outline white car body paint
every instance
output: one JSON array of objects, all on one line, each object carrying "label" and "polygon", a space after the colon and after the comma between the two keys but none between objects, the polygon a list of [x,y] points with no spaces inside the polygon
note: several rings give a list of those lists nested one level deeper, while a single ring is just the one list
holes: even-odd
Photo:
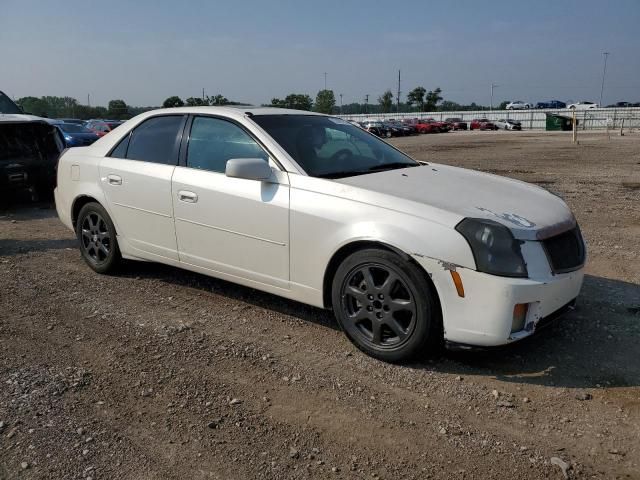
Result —
[{"label": "white car body paint", "polygon": [[571,109],[579,111],[582,110],[588,110],[595,109],[599,108],[599,105],[595,103],[591,102],[578,102],[567,105],[567,109]]},{"label": "white car body paint", "polygon": [[[59,218],[73,231],[73,203],[87,195],[103,205],[113,220],[122,254],[126,258],[164,263],[245,285],[319,307],[324,307],[324,276],[331,258],[343,247],[359,240],[384,243],[417,262],[432,279],[440,301],[446,340],[465,344],[486,346],[506,344],[532,334],[536,323],[578,297],[583,277],[583,268],[567,273],[553,273],[540,240],[575,227],[575,219],[564,201],[541,188],[515,180],[455,167],[435,164],[331,180],[308,176],[283,149],[246,114],[298,114],[302,112],[279,109],[244,109],[217,107],[188,107],[148,112],[128,121],[90,146],[70,149],[60,159],[55,197]],[[107,157],[108,152],[134,127],[151,116],[166,114],[207,114],[230,118],[248,128],[271,154],[272,177],[268,182],[231,178],[219,173]],[[454,227],[466,217],[490,219],[507,226],[522,243],[522,253],[528,269],[528,278],[506,278],[478,272],[470,246]],[[530,303],[525,330],[511,333],[515,303]],[[464,285],[465,297],[459,297],[449,271],[457,271]],[[122,186],[133,187],[131,191],[115,193],[119,186],[108,183],[110,176],[121,176]],[[198,203],[180,201],[181,192],[197,193]]]},{"label": "white car body paint", "polygon": [[520,101],[515,101],[508,103],[505,108],[508,110],[522,110],[531,109],[532,107],[533,106],[529,103]]}]

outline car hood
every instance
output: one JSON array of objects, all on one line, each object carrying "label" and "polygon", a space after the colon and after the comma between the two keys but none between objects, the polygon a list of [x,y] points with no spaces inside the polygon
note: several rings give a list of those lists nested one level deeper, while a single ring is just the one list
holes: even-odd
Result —
[{"label": "car hood", "polygon": [[523,240],[541,240],[575,227],[575,219],[568,207],[562,199],[537,186],[516,180],[476,171],[432,163],[421,166],[387,171],[338,179],[337,182],[421,204],[457,215],[462,218],[481,218],[496,221],[508,227],[513,233],[515,238]]}]

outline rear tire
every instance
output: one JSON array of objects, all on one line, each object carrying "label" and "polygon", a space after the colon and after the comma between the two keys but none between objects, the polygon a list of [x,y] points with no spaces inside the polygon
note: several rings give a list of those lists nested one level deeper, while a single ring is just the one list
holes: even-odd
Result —
[{"label": "rear tire", "polygon": [[121,256],[117,240],[115,227],[106,210],[99,204],[94,201],[83,206],[79,212],[76,227],[76,232],[82,257],[91,268],[98,273],[104,274],[114,272],[121,262]]},{"label": "rear tire", "polygon": [[332,285],[332,306],[337,320],[347,337],[362,351],[375,358],[389,362],[403,362],[422,355],[437,353],[443,342],[442,325],[439,306],[434,290],[419,267],[386,250],[378,249],[363,249],[348,256],[337,269]]}]

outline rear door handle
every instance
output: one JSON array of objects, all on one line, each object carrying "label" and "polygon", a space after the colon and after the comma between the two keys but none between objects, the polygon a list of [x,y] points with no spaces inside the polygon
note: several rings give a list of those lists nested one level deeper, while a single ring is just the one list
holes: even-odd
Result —
[{"label": "rear door handle", "polygon": [[198,200],[198,196],[196,193],[188,191],[182,191],[182,190],[178,192],[178,196],[179,200],[184,202],[191,203],[196,203]]},{"label": "rear door handle", "polygon": [[122,177],[121,177],[117,175],[110,174],[107,176],[107,180],[110,185],[122,185]]}]

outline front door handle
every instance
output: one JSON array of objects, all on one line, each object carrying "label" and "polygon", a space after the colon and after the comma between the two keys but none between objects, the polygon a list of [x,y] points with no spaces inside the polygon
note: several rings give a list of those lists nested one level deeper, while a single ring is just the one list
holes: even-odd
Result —
[{"label": "front door handle", "polygon": [[107,176],[107,180],[110,185],[122,185],[122,177],[113,174],[110,174]]},{"label": "front door handle", "polygon": [[179,190],[178,195],[179,200],[184,202],[191,203],[196,203],[198,200],[198,196],[196,193],[188,191],[180,191]]}]

